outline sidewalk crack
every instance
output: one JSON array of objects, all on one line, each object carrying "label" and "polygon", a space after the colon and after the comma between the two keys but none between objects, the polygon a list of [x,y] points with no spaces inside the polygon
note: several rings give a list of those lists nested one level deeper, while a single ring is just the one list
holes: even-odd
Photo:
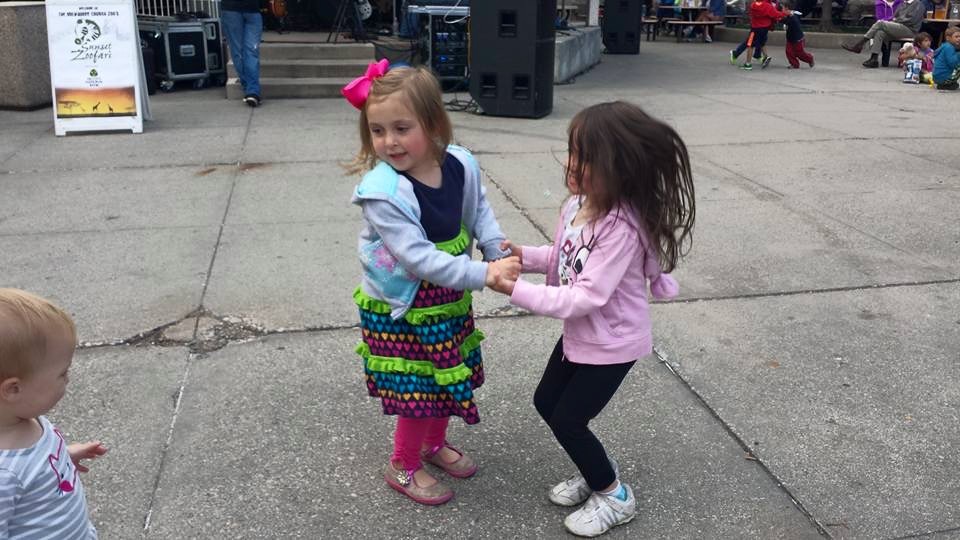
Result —
[{"label": "sidewalk crack", "polygon": [[748,459],[756,463],[776,484],[791,500],[797,508],[816,528],[820,534],[826,538],[833,538],[829,531],[813,515],[761,458],[755,454],[748,444],[716,410],[706,400],[693,386],[690,382],[681,375],[670,363],[666,355],[658,348],[654,346],[654,354],[660,362],[697,400],[701,405],[723,428],[731,439],[735,441],[745,453]]}]

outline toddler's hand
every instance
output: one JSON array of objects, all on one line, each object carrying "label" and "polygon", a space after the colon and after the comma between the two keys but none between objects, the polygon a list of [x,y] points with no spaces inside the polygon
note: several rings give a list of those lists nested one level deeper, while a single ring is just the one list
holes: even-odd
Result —
[{"label": "toddler's hand", "polygon": [[107,453],[108,449],[99,441],[91,441],[93,442],[71,444],[66,447],[72,461],[79,472],[88,472],[89,468],[80,464],[81,460],[88,459],[94,459]]},{"label": "toddler's hand", "polygon": [[485,282],[486,286],[493,288],[501,279],[506,279],[514,282],[519,277],[521,265],[517,256],[511,256],[488,263]]},{"label": "toddler's hand", "polygon": [[506,251],[510,251],[511,255],[516,256],[522,264],[522,247],[514,244],[508,239],[502,242],[499,249]]},{"label": "toddler's hand", "polygon": [[491,286],[493,290],[508,296],[512,295],[516,282],[515,280],[510,280],[503,278],[499,278],[495,284]]}]

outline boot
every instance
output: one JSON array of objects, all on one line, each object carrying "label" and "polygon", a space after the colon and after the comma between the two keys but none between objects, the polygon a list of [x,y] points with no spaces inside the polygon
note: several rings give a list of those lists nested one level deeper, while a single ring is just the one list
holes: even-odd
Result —
[{"label": "boot", "polygon": [[878,54],[872,54],[869,59],[868,59],[861,64],[867,68],[879,68]]},{"label": "boot", "polygon": [[861,53],[864,45],[869,41],[865,38],[860,38],[853,42],[848,42],[841,44],[841,47],[846,50],[857,54]]}]

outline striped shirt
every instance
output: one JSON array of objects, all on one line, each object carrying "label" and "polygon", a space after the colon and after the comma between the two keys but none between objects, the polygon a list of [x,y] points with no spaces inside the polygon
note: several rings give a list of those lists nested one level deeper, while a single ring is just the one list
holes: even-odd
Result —
[{"label": "striped shirt", "polygon": [[90,540],[98,537],[88,515],[84,492],[78,473],[67,451],[67,445],[61,433],[43,415],[37,418],[43,430],[41,438],[30,448],[10,450],[0,450],[0,539],[18,539],[28,540],[51,539],[62,540],[77,539]]}]

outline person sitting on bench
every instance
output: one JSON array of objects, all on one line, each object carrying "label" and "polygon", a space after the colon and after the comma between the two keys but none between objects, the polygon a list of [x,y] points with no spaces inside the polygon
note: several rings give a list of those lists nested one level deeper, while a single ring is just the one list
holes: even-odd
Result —
[{"label": "person sitting on bench", "polygon": [[[708,9],[704,11],[701,11],[696,21],[718,21],[722,22],[726,13],[726,0],[709,0]],[[702,29],[694,27],[689,27],[685,33],[685,37],[690,38],[698,32],[702,31],[705,32],[704,40],[708,43],[712,42],[712,29],[708,27]]]},{"label": "person sitting on bench", "polygon": [[871,41],[870,50],[872,56],[861,65],[868,68],[879,68],[879,56],[884,45],[889,46],[890,41],[897,39],[912,39],[919,30],[926,14],[925,3],[921,0],[904,0],[896,9],[892,21],[877,21],[863,36],[852,42],[843,43],[841,47],[846,50],[858,54],[862,52],[864,45]]}]

